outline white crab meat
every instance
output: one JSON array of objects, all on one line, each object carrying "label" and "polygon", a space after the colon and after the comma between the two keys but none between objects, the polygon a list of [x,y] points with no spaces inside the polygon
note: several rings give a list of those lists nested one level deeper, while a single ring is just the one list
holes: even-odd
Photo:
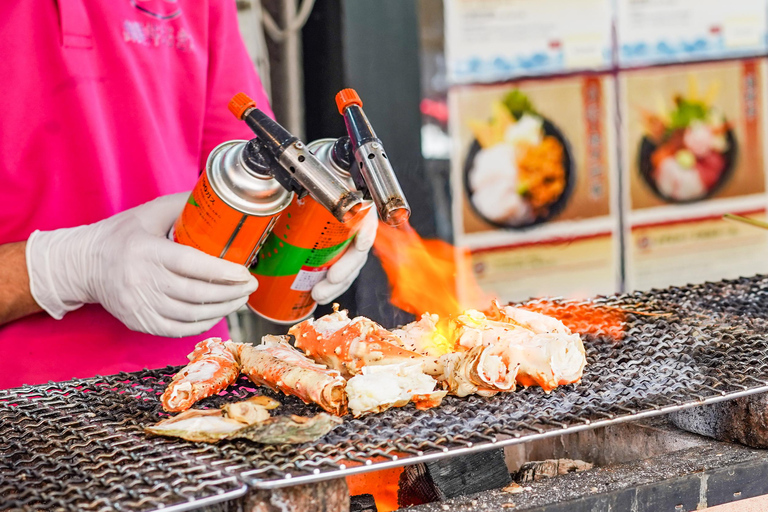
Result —
[{"label": "white crab meat", "polygon": [[458,337],[458,345],[465,349],[471,349],[478,346],[487,346],[495,344],[500,340],[514,339],[520,337],[526,338],[530,336],[532,332],[529,328],[513,323],[494,320],[490,319],[483,313],[475,310],[468,310],[456,318],[455,323],[457,327]]},{"label": "white crab meat", "polygon": [[458,344],[465,352],[440,356],[438,370],[434,375],[447,386],[451,393],[460,396],[472,393],[489,393],[515,390],[515,383],[524,386],[538,385],[548,392],[560,385],[579,382],[586,360],[583,345],[579,334],[571,334],[570,329],[557,319],[538,313],[509,306],[503,308],[494,303],[495,309],[490,319],[478,311],[469,310],[455,319],[455,330],[458,336]]},{"label": "white crab meat", "polygon": [[585,363],[584,349],[580,337],[576,334],[566,335],[554,333],[534,334],[527,338],[507,339],[492,347],[495,352],[501,355],[504,360],[517,363],[517,383],[525,386],[538,385],[548,392],[560,385],[578,382],[581,377]]},{"label": "white crab meat", "polygon": [[346,327],[351,321],[346,310],[338,310],[336,304],[334,304],[335,311],[332,313],[313,320],[313,319],[308,320],[314,327],[318,334],[324,337],[327,337]]},{"label": "white crab meat", "polygon": [[436,406],[446,393],[441,391],[435,392],[437,381],[433,378],[423,373],[419,363],[401,363],[392,365],[366,366],[362,368],[362,373],[354,376],[347,381],[346,391],[348,398],[348,408],[356,417],[364,413],[375,412],[380,412],[391,407],[399,407],[405,405],[413,400],[418,401],[425,399],[437,400]]}]

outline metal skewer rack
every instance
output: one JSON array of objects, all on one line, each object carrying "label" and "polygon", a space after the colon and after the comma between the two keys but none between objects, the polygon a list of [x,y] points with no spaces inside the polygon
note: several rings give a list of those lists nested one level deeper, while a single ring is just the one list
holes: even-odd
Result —
[{"label": "metal skewer rack", "polygon": [[[313,444],[268,446],[237,440],[208,445],[145,435],[142,428],[164,417],[158,398],[177,368],[173,367],[0,391],[0,508],[4,510],[181,511],[234,499],[254,488],[268,489],[341,477],[354,473],[442,458],[633,420],[768,390],[768,277],[757,277],[592,299],[588,304],[623,312],[623,336],[600,333],[582,335],[588,358],[582,383],[560,387],[548,395],[536,387],[490,397],[446,398],[440,407],[420,412],[411,405],[353,419],[347,415],[344,424]],[[283,404],[275,413],[313,415],[320,409],[255,386],[243,377],[221,395],[204,400],[197,406],[214,407],[258,394],[275,397]]]}]

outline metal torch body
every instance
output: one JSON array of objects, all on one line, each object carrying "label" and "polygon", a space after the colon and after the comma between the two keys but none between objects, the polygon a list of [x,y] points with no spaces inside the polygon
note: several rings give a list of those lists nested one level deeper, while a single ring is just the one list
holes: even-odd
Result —
[{"label": "metal torch body", "polygon": [[244,120],[258,137],[248,141],[232,141],[221,144],[211,152],[205,168],[181,214],[170,231],[169,238],[179,243],[200,249],[208,254],[248,266],[253,264],[257,254],[281,214],[294,199],[309,194],[331,217],[340,222],[351,220],[362,207],[361,195],[320,162],[300,140],[256,107],[255,102],[240,92],[230,102],[229,109],[239,119]]},{"label": "metal torch body", "polygon": [[217,146],[209,155],[206,166],[180,215],[169,233],[169,238],[178,243],[196,248],[208,254],[248,266],[254,261],[256,255],[281,213],[288,207],[295,195],[284,188],[274,178],[252,172],[243,160],[243,153],[248,141],[230,141]]},{"label": "metal torch body", "polygon": [[366,190],[366,196],[373,200],[382,221],[389,225],[396,226],[405,223],[409,219],[411,211],[390,161],[380,140],[376,135],[371,124],[362,109],[362,101],[353,89],[344,89],[337,94],[336,99],[339,113],[343,115],[354,158],[357,165],[352,168],[353,177],[359,190]]},{"label": "metal torch body", "polygon": [[[259,288],[249,297],[248,304],[250,309],[270,321],[282,324],[292,324],[311,316],[317,305],[311,295],[312,287],[325,278],[329,267],[339,259],[352,240],[362,220],[373,205],[370,201],[365,201],[357,212],[345,222],[341,222],[310,195],[303,198],[296,196],[277,222],[265,243],[255,264],[249,269],[259,281]],[[331,169],[349,188],[354,186],[348,170],[337,164],[331,157],[331,151],[336,139],[320,139],[305,146],[326,169]]]}]

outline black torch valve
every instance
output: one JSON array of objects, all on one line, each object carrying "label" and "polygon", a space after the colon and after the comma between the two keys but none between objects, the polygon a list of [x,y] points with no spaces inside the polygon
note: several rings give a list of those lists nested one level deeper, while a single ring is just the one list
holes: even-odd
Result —
[{"label": "black torch valve", "polygon": [[339,112],[344,116],[345,123],[356,165],[351,165],[350,172],[358,189],[363,191],[376,205],[380,218],[389,225],[394,226],[400,225],[409,219],[411,211],[395,173],[384,149],[383,144],[377,136],[362,109],[362,101],[354,89],[345,89],[336,94],[336,101]]},{"label": "black torch valve", "polygon": [[303,142],[258,108],[253,100],[243,93],[239,93],[229,102],[229,109],[239,119],[244,120],[257,137],[248,142],[243,152],[243,163],[254,173],[272,176],[285,188],[301,197],[308,194],[330,212],[341,222],[345,222],[353,218],[362,207],[362,193],[350,189],[337,175],[318,160],[307,148]]},{"label": "black torch valve", "polygon": [[275,172],[275,169],[282,169],[278,162],[272,154],[258,138],[254,138],[247,142],[242,154],[245,166],[251,171],[262,176],[268,177],[272,177],[285,189],[296,194],[300,198],[307,196],[307,191],[289,172]]}]

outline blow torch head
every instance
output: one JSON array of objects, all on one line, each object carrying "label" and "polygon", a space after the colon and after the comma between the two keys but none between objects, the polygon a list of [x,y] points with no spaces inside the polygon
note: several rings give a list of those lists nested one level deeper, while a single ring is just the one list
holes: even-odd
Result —
[{"label": "blow torch head", "polygon": [[229,110],[239,119],[244,120],[257,136],[251,140],[249,146],[253,146],[251,153],[260,153],[269,154],[270,158],[262,159],[274,163],[272,174],[288,190],[301,194],[307,193],[316,201],[332,213],[337,220],[344,222],[354,217],[361,207],[363,199],[358,191],[351,190],[333,171],[328,168],[308,150],[305,144],[278,123],[256,107],[256,103],[244,93],[237,93],[229,103]]},{"label": "blow torch head", "polygon": [[400,225],[409,219],[411,211],[392,166],[384,150],[381,140],[377,138],[374,131],[362,109],[362,101],[354,89],[347,88],[336,94],[336,103],[340,113],[345,119],[345,123],[357,165],[350,168],[357,184],[364,183],[368,193],[375,203],[380,217],[387,224],[393,226]]}]

